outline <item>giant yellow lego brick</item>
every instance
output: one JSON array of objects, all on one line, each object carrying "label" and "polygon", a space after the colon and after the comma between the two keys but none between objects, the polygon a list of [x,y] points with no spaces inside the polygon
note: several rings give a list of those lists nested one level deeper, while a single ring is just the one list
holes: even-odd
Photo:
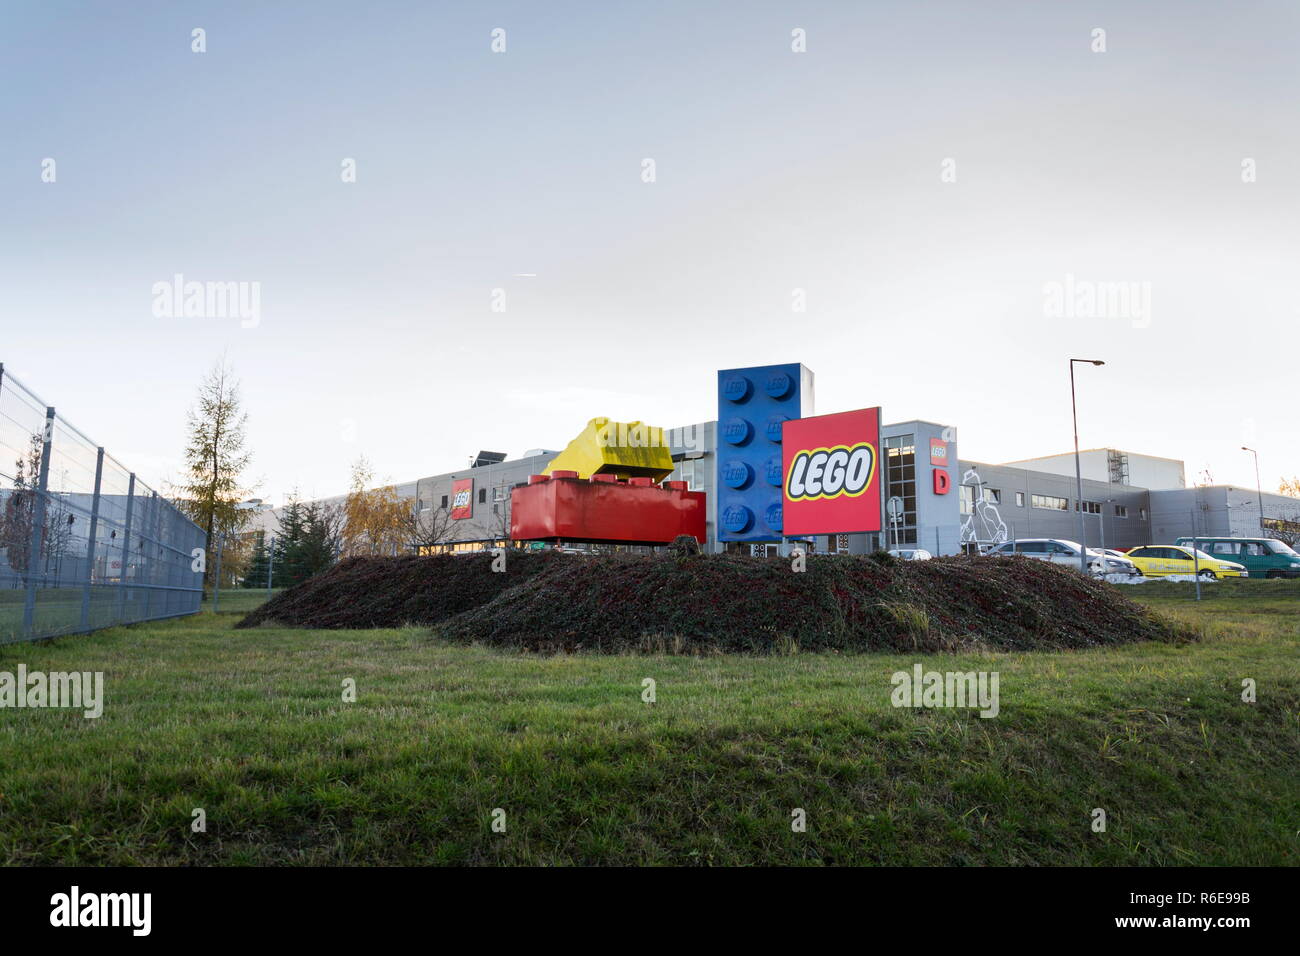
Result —
[{"label": "giant yellow lego brick", "polygon": [[601,417],[592,419],[578,436],[547,466],[546,473],[551,474],[557,470],[577,472],[580,477],[587,478],[594,474],[611,474],[621,477],[650,477],[659,483],[673,471],[671,452],[664,438],[663,429],[639,422],[621,423]]}]

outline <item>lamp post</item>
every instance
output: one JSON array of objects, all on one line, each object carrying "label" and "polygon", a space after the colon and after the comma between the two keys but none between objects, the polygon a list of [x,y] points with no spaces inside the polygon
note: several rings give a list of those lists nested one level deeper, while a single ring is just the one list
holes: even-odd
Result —
[{"label": "lamp post", "polygon": [[1259,525],[1261,535],[1265,534],[1264,521],[1264,514],[1262,498],[1262,486],[1260,480],[1259,464],[1257,450],[1242,445],[1242,450],[1251,452],[1254,456],[1257,481],[1257,496],[1259,509],[1260,521]]},{"label": "lamp post", "polygon": [[1075,394],[1074,364],[1083,363],[1099,366],[1106,364],[1101,360],[1072,359],[1069,362],[1071,389],[1072,413],[1074,428],[1074,436],[1076,475],[1076,509],[1078,513],[1080,556],[1080,568],[1082,573],[1087,574],[1087,560],[1083,510],[1082,501],[1081,462],[1080,464],[1077,418],[1077,404]]}]

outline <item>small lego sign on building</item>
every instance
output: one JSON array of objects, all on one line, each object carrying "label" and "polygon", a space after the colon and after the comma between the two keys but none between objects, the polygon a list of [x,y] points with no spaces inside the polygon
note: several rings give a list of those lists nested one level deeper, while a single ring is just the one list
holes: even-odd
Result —
[{"label": "small lego sign on building", "polygon": [[473,511],[473,478],[466,478],[454,481],[452,487],[452,497],[449,511],[451,519],[458,520],[472,517]]}]

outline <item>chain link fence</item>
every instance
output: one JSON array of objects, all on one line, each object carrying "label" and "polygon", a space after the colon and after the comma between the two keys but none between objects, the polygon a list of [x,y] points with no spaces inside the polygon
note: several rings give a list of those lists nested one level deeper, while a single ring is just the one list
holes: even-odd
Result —
[{"label": "chain link fence", "polygon": [[191,614],[201,608],[203,573],[193,570],[194,550],[205,547],[206,534],[180,511],[55,412],[0,364],[0,644],[90,631],[112,625]]}]

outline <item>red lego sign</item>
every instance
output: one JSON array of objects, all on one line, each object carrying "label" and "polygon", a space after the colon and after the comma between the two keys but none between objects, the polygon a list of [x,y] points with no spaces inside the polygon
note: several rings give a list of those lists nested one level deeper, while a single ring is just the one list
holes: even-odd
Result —
[{"label": "red lego sign", "polygon": [[825,534],[874,532],[882,530],[879,453],[880,407],[786,421],[782,433],[784,485],[783,494],[783,534],[788,537]]},{"label": "red lego sign", "polygon": [[930,438],[930,461],[932,465],[941,466],[946,466],[949,464],[948,459],[948,443],[941,438]]},{"label": "red lego sign", "polygon": [[452,487],[452,497],[450,511],[450,518],[457,520],[471,517],[473,512],[473,478],[454,480]]}]

